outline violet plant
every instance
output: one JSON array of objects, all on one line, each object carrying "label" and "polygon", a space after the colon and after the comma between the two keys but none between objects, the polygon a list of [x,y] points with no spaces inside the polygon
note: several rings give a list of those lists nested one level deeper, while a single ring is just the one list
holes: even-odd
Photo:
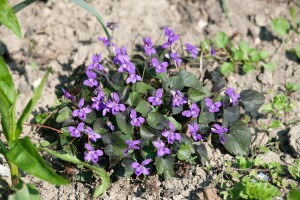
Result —
[{"label": "violet plant", "polygon": [[[157,173],[169,178],[175,175],[174,166],[177,162],[202,163],[205,158],[205,150],[204,143],[211,143],[217,147],[224,146],[227,151],[234,155],[248,155],[250,151],[251,133],[247,125],[242,120],[244,115],[252,116],[254,121],[260,107],[264,102],[264,96],[259,92],[249,89],[237,93],[232,87],[226,87],[226,82],[218,70],[212,71],[205,71],[200,79],[191,72],[184,70],[184,64],[193,59],[197,59],[205,54],[214,54],[215,50],[210,46],[204,48],[202,45],[198,47],[188,43],[185,45],[187,54],[182,54],[178,51],[179,37],[172,29],[166,27],[164,31],[167,39],[159,45],[153,45],[150,37],[143,37],[144,48],[142,53],[131,55],[127,53],[125,46],[120,47],[112,42],[108,46],[105,38],[99,37],[110,53],[108,58],[100,60],[100,53],[92,55],[90,64],[82,74],[74,87],[78,89],[79,93],[73,94],[69,91],[64,90],[64,96],[58,108],[57,122],[61,124],[61,131],[60,140],[65,142],[57,147],[65,150],[68,154],[75,156],[87,165],[96,166],[101,165],[108,169],[114,169],[113,175],[120,177],[135,176],[139,177]],[[207,82],[212,82],[211,86],[206,85]],[[92,84],[85,84],[90,79]]]}]

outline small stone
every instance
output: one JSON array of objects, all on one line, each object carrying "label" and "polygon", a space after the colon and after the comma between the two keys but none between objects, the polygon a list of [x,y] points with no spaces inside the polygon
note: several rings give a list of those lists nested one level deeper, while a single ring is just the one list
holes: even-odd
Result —
[{"label": "small stone", "polygon": [[294,155],[295,156],[298,158],[300,158],[300,125],[294,127],[292,127],[289,132],[288,134],[289,144]]},{"label": "small stone", "polygon": [[259,155],[258,157],[262,159],[263,162],[268,164],[272,162],[276,162],[281,163],[280,155],[274,152],[271,151],[269,152],[268,153]]},{"label": "small stone", "polygon": [[10,169],[7,167],[3,165],[0,165],[0,176],[5,176],[9,177],[10,175]]}]

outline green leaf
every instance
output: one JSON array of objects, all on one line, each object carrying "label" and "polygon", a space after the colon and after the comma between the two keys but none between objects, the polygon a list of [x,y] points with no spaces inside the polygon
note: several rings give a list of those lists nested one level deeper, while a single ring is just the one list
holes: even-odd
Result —
[{"label": "green leaf", "polygon": [[177,75],[178,76],[173,76],[167,79],[167,83],[166,81],[167,85],[172,89],[181,90],[184,88],[183,78],[182,80],[181,76]]},{"label": "green leaf", "polygon": [[272,21],[272,28],[274,32],[280,35],[284,35],[288,34],[288,33],[290,29],[290,25],[288,21],[284,18],[277,18]]},{"label": "green leaf", "polygon": [[143,82],[138,82],[132,85],[132,90],[133,92],[137,92],[143,94],[147,93],[149,90],[153,88],[153,87],[148,84],[147,84]]},{"label": "green leaf", "polygon": [[206,97],[210,96],[210,92],[208,91],[206,87],[201,87],[203,88],[196,88],[198,89],[190,88],[188,90],[188,97],[191,101],[191,103],[194,103],[201,100]]},{"label": "green leaf", "polygon": [[108,188],[109,188],[110,182],[110,178],[107,172],[102,168],[95,166],[90,165],[86,163],[82,162],[74,156],[67,154],[61,154],[51,150],[45,148],[41,148],[41,150],[45,151],[50,154],[58,158],[67,162],[70,162],[77,165],[81,165],[88,168],[94,172],[94,173],[100,177],[102,182],[100,186],[97,187],[94,193],[93,197],[96,198],[105,193]]},{"label": "green leaf", "polygon": [[135,109],[136,111],[142,114],[148,114],[146,113],[151,112],[152,109],[150,104],[145,100],[141,100],[138,104],[136,108]]},{"label": "green leaf", "polygon": [[297,45],[295,49],[295,52],[298,58],[300,58],[300,45]]},{"label": "green leaf", "polygon": [[267,113],[267,112],[271,112],[273,110],[272,105],[271,103],[267,103],[269,104],[265,104],[261,106],[261,111]]},{"label": "green leaf", "polygon": [[118,126],[123,133],[132,135],[134,130],[132,125],[130,125],[130,120],[126,120],[126,117],[121,113],[117,113],[115,116],[116,121]]},{"label": "green leaf", "polygon": [[67,184],[69,183],[69,181],[58,175],[48,166],[38,152],[35,147],[31,142],[28,136],[24,138],[20,139],[12,142],[11,148],[7,155],[8,160],[23,170],[37,177],[49,182],[50,183],[58,185]]},{"label": "green leaf", "polygon": [[21,2],[18,4],[12,7],[13,10],[15,14],[28,6],[34,2],[38,0],[26,0],[22,2]]},{"label": "green leaf", "polygon": [[206,105],[204,100],[202,100],[201,103],[201,108],[198,120],[198,122],[203,124],[207,124],[211,122],[215,121],[215,117],[214,113],[209,112],[209,108]]},{"label": "green leaf", "polygon": [[[238,120],[240,116],[240,109],[238,105],[233,106],[225,107],[227,108],[223,107],[223,126],[227,126],[226,127],[237,121],[238,121]],[[224,106],[224,103],[223,104]]]},{"label": "green leaf", "polygon": [[299,200],[300,194],[300,189],[293,189],[288,193],[287,198],[287,200]]},{"label": "green leaf", "polygon": [[127,140],[132,140],[132,139],[131,135],[125,135],[121,133],[123,132],[115,132],[113,133],[108,133],[102,136],[102,139],[105,144],[107,144],[107,145],[104,149],[105,152],[108,156],[109,154],[109,159],[114,162],[121,160],[124,156],[124,150],[129,146],[124,142]]},{"label": "green leaf", "polygon": [[267,70],[271,72],[274,72],[277,66],[276,63],[272,62],[273,63],[263,63],[263,67]]},{"label": "green leaf", "polygon": [[177,156],[179,160],[184,160],[186,161],[190,159],[191,157],[191,150],[190,145],[186,144],[181,144],[181,145],[178,151]]},{"label": "green leaf", "polygon": [[180,75],[182,80],[185,87],[196,88],[194,89],[202,88],[203,86],[199,81],[195,75],[190,72],[183,70],[179,72],[179,76]]},{"label": "green leaf", "polygon": [[269,58],[269,53],[265,50],[263,50],[259,52],[260,58],[264,60],[265,60]]},{"label": "green leaf", "polygon": [[19,23],[16,16],[14,12],[8,3],[8,1],[6,0],[0,0],[0,8],[1,12],[0,13],[0,23],[1,23],[8,28],[15,34],[20,38],[22,38],[22,35]]},{"label": "green leaf", "polygon": [[224,62],[221,66],[220,70],[223,75],[226,75],[234,72],[235,68],[233,63]]},{"label": "green leaf", "polygon": [[243,90],[240,94],[240,98],[245,108],[245,111],[248,112],[252,113],[256,113],[261,106],[263,105],[265,98],[263,94],[254,90],[250,89],[246,90]]},{"label": "green leaf", "polygon": [[290,91],[299,91],[300,89],[300,84],[296,83],[287,82],[285,85],[285,88]]},{"label": "green leaf", "polygon": [[282,125],[280,121],[278,120],[274,120],[270,123],[269,128],[271,128],[276,129],[281,127]]},{"label": "green leaf", "polygon": [[171,116],[170,117],[164,116],[166,117],[174,124],[175,130],[181,131],[180,130],[182,129],[182,125],[178,122]]},{"label": "green leaf", "polygon": [[255,70],[254,66],[253,65],[249,63],[245,63],[243,66],[243,70],[246,74],[249,73],[256,71]]},{"label": "green leaf", "polygon": [[146,120],[149,125],[153,128],[160,130],[162,130],[166,127],[169,127],[168,123],[169,123],[168,119],[159,113],[157,112],[151,112],[148,116],[148,118]]},{"label": "green leaf", "polygon": [[15,106],[17,97],[17,93],[14,87],[14,84],[9,69],[4,60],[1,56],[0,58],[0,105],[1,123],[4,135],[9,141],[11,137],[12,139],[15,129],[15,123],[16,123],[14,118],[15,114]]},{"label": "green leaf", "polygon": [[67,120],[72,118],[72,110],[68,107],[64,107],[64,108],[60,110],[58,116],[56,118],[56,122],[58,123],[62,123],[66,121]]},{"label": "green leaf", "polygon": [[131,92],[129,95],[129,97],[127,101],[127,103],[131,106],[137,106],[138,104],[142,99],[141,95],[139,93],[135,92]]},{"label": "green leaf", "polygon": [[251,137],[251,133],[247,125],[240,121],[239,121],[230,126],[230,134],[225,134],[225,138],[226,138],[224,145],[224,146],[231,154],[236,155],[248,155],[250,150]]},{"label": "green leaf", "polygon": [[215,38],[215,42],[217,47],[220,48],[225,48],[227,45],[229,41],[229,39],[227,35],[223,32],[218,32]]},{"label": "green leaf", "polygon": [[100,23],[102,27],[105,32],[108,39],[109,39],[110,41],[111,37],[102,18],[100,14],[97,11],[84,1],[82,0],[72,0],[72,2],[73,2],[86,10],[95,16]]},{"label": "green leaf", "polygon": [[169,156],[165,157],[167,158],[160,157],[155,158],[155,162],[158,175],[159,174],[163,174],[165,179],[169,179],[173,177],[174,175],[174,165],[175,159],[173,157]]},{"label": "green leaf", "polygon": [[247,42],[243,41],[242,40],[239,44],[239,47],[244,54],[245,55],[247,55],[251,50],[252,49]]},{"label": "green leaf", "polygon": [[249,161],[249,159],[244,158],[246,157],[239,156],[235,159],[237,159],[237,163],[241,170],[242,169],[247,169],[252,167],[253,163]]},{"label": "green leaf", "polygon": [[258,53],[254,48],[253,50],[249,52],[249,56],[250,56],[252,62],[259,62],[261,59],[259,51]]},{"label": "green leaf", "polygon": [[9,196],[8,200],[38,200],[42,199],[40,198],[38,190],[31,184],[27,184],[21,181],[21,184],[23,185],[17,186],[16,186],[15,190],[16,192],[12,195]]},{"label": "green leaf", "polygon": [[297,18],[297,9],[296,11],[295,7],[291,7],[290,9],[290,13],[293,23],[296,23],[296,18],[297,20],[296,16]]},{"label": "green leaf", "polygon": [[18,138],[22,131],[23,127],[23,123],[27,120],[30,115],[30,114],[34,107],[36,105],[38,101],[41,97],[43,89],[49,73],[50,73],[50,67],[47,72],[42,79],[40,83],[35,90],[33,96],[26,106],[21,115],[18,121],[17,120],[17,125],[16,129],[15,138]]}]

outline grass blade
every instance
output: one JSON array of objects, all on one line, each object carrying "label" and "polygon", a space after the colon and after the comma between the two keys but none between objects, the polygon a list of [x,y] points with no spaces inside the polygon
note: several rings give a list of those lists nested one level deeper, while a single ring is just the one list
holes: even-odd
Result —
[{"label": "grass blade", "polygon": [[111,39],[111,37],[101,16],[100,15],[97,11],[84,1],[82,0],[72,0],[72,2],[73,2],[86,10],[92,14],[97,18],[106,34],[107,37],[110,41]]},{"label": "grass blade", "polygon": [[38,86],[35,90],[33,96],[26,106],[17,123],[17,125],[15,133],[15,138],[18,138],[21,133],[23,128],[23,124],[28,118],[29,117],[32,110],[37,103],[38,101],[41,97],[44,86],[49,73],[51,69],[49,68],[46,74],[43,78]]},{"label": "grass blade", "polygon": [[12,7],[12,8],[15,14],[16,13],[20,11],[28,6],[34,2],[38,0],[26,0],[22,2]]}]

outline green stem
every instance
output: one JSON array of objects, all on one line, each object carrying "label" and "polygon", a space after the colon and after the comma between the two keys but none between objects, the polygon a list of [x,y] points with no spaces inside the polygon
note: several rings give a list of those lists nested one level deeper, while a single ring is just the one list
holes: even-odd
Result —
[{"label": "green stem", "polygon": [[15,165],[11,163],[7,160],[8,161],[11,172],[11,174],[12,188],[13,188],[18,184],[19,180],[19,173],[17,165]]}]

